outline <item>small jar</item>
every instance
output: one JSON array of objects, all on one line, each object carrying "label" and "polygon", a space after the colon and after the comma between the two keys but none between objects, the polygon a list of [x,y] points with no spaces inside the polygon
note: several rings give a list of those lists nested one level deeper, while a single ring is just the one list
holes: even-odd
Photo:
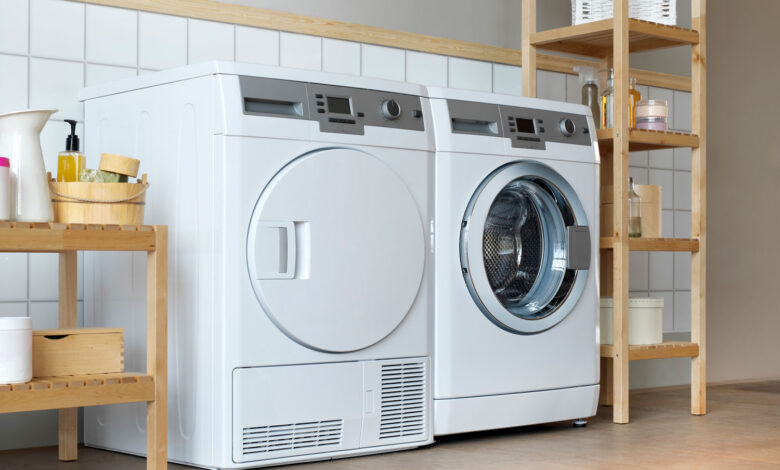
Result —
[{"label": "small jar", "polygon": [[668,118],[668,104],[666,100],[641,100],[636,103],[635,115],[637,119],[645,117],[662,118]]},{"label": "small jar", "polygon": [[9,220],[10,216],[10,163],[8,158],[0,157],[0,221],[5,221]]},{"label": "small jar", "polygon": [[667,121],[665,117],[637,117],[636,128],[641,129],[661,131],[667,131]]},{"label": "small jar", "polygon": [[0,384],[8,384],[29,382],[32,377],[32,319],[28,317],[0,317]]}]

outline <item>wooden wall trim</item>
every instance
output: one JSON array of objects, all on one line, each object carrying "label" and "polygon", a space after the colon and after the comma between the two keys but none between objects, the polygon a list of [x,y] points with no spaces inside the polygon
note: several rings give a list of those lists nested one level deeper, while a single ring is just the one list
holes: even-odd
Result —
[{"label": "wooden wall trim", "polygon": [[[522,65],[520,50],[381,28],[272,10],[219,2],[214,0],[74,0],[84,3],[116,7],[249,26],[344,40],[464,58],[518,66]],[[690,78],[639,70],[631,70],[640,84],[690,91]],[[575,65],[585,64],[592,65],[599,63],[565,57],[538,54],[538,68],[557,72],[574,73],[572,69]]]}]

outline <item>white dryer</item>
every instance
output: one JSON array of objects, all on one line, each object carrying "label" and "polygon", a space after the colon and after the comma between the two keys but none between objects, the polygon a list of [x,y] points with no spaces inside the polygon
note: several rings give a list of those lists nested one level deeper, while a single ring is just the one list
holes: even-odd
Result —
[{"label": "white dryer", "polygon": [[[243,468],[412,448],[432,442],[430,399],[430,368],[433,280],[431,238],[433,199],[433,141],[429,107],[423,88],[412,85],[296,70],[228,63],[206,63],[86,89],[81,96],[85,102],[87,155],[94,159],[104,151],[139,157],[143,173],[149,173],[146,224],[169,224],[169,460],[203,467]],[[143,259],[120,253],[88,256],[85,262],[85,317],[87,325],[125,327],[127,370],[144,370]],[[86,411],[86,445],[140,454],[144,453],[144,404],[91,408]]]},{"label": "white dryer", "polygon": [[436,141],[435,174],[435,268],[434,435],[511,427],[595,415],[599,386],[598,286],[598,204],[599,158],[594,123],[586,107],[551,101],[442,89],[429,89]]}]

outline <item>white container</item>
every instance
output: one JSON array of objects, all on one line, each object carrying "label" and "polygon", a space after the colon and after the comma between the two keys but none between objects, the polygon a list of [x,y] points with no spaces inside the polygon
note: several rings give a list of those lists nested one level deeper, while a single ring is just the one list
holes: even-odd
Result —
[{"label": "white container", "polygon": [[[629,328],[628,340],[630,345],[660,344],[663,340],[663,314],[664,298],[629,298],[628,324]],[[601,344],[613,344],[613,298],[603,296],[600,300],[600,330]]]},{"label": "white container", "polygon": [[5,221],[9,220],[10,216],[10,163],[8,158],[0,156],[0,221]]},{"label": "white container", "polygon": [[32,319],[28,317],[0,317],[0,384],[8,384],[29,382],[32,377]]},{"label": "white container", "polygon": [[40,134],[50,116],[58,110],[28,110],[0,115],[0,155],[10,159],[10,219],[23,222],[53,222],[53,214],[50,194],[40,141]]}]

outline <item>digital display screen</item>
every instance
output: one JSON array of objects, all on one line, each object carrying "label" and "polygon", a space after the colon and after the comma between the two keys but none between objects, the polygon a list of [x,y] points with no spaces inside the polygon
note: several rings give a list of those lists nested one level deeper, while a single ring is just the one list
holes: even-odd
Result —
[{"label": "digital display screen", "polygon": [[533,119],[528,119],[516,118],[515,121],[516,121],[517,131],[521,133],[535,133],[535,128]]},{"label": "digital display screen", "polygon": [[348,98],[344,98],[332,97],[328,96],[327,101],[328,109],[330,113],[351,114],[351,109],[350,102]]}]

